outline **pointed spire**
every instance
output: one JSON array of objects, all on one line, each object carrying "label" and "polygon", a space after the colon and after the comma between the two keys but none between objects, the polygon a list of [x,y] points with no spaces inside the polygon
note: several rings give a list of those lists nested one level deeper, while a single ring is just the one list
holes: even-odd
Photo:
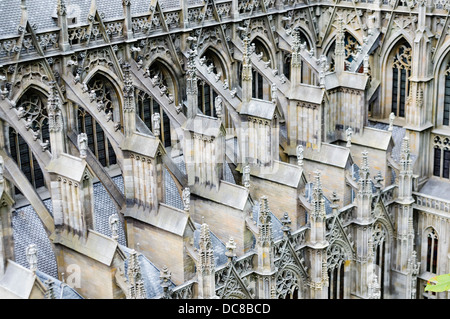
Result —
[{"label": "pointed spire", "polygon": [[59,16],[63,17],[67,15],[67,11],[66,0],[58,0],[57,3],[57,12],[58,16]]},{"label": "pointed spire", "polygon": [[127,271],[129,287],[129,299],[145,299],[146,295],[145,288],[143,282],[141,270],[138,257],[138,253],[133,249],[130,253],[128,260],[128,269]]},{"label": "pointed spire", "polygon": [[405,136],[402,143],[401,150],[400,162],[401,168],[401,173],[410,174],[412,174],[411,162],[412,164],[409,137]]},{"label": "pointed spire", "polygon": [[372,190],[371,188],[369,174],[370,176],[368,161],[368,152],[363,150],[362,155],[362,164],[360,170],[359,169],[360,178],[358,182],[360,186],[359,189],[359,193],[362,194],[366,195],[368,194],[372,194]]},{"label": "pointed spire", "polygon": [[198,86],[197,81],[198,83],[197,73],[196,60],[198,56],[196,44],[197,38],[195,37],[189,37],[193,43],[192,45],[192,49],[189,49],[187,63],[186,89],[187,99],[187,118],[194,118],[197,113],[198,105],[198,99],[197,95],[198,93]]},{"label": "pointed spire", "polygon": [[325,209],[325,202],[323,194],[322,186],[320,178],[321,174],[320,171],[315,171],[315,173],[314,180],[315,180],[312,197],[312,201],[313,211],[311,215],[311,217],[317,218],[318,217],[325,218],[326,214]]},{"label": "pointed spire", "polygon": [[266,245],[271,245],[273,242],[272,226],[271,213],[268,203],[268,199],[265,195],[260,198],[260,205],[259,222],[258,226],[259,230],[258,239],[259,244],[263,246]]},{"label": "pointed spire", "polygon": [[48,100],[47,107],[49,122],[49,128],[50,132],[57,132],[62,129],[61,106],[61,101],[59,95],[57,83],[53,81],[49,83],[50,85],[50,92]]},{"label": "pointed spire", "polygon": [[198,271],[204,274],[211,274],[214,270],[215,264],[214,259],[214,255],[210,235],[209,227],[206,223],[202,223],[200,230],[200,238],[198,254],[199,252],[199,260]]},{"label": "pointed spire", "polygon": [[252,70],[252,65],[250,55],[251,57],[251,50],[250,39],[246,33],[243,40],[243,51],[242,74],[242,99],[244,103],[249,102],[252,97],[252,79],[253,75]]}]

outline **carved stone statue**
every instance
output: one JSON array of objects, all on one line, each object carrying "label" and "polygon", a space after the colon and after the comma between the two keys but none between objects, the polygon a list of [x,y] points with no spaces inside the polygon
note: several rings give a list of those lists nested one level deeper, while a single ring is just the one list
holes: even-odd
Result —
[{"label": "carved stone statue", "polygon": [[243,186],[247,188],[251,187],[250,186],[250,167],[249,165],[245,165],[243,168]]},{"label": "carved stone statue", "polygon": [[155,136],[160,136],[160,114],[158,113],[154,113],[152,116],[153,132]]},{"label": "carved stone statue", "polygon": [[103,101],[104,100],[99,100],[97,103],[97,110],[100,112],[104,110],[105,109],[105,105]]},{"label": "carved stone statue", "polygon": [[78,147],[80,154],[80,158],[86,158],[87,154],[88,142],[88,138],[86,133],[80,133],[78,136],[77,141]]},{"label": "carved stone statue", "polygon": [[271,88],[272,103],[276,103],[277,99],[277,85],[274,83],[272,83]]},{"label": "carved stone statue", "polygon": [[182,193],[182,197],[184,208],[184,209],[187,213],[190,209],[190,191],[189,187],[187,187],[183,189]]},{"label": "carved stone statue", "polygon": [[27,261],[29,265],[29,269],[34,272],[37,270],[37,248],[35,244],[29,244],[26,249],[26,253]]},{"label": "carved stone statue", "polygon": [[89,91],[89,89],[86,83],[84,81],[83,84],[83,88],[82,89],[83,93],[85,93]]},{"label": "carved stone statue", "polygon": [[221,97],[219,96],[218,95],[215,99],[215,106],[217,117],[220,118],[222,117],[223,105],[223,101]]},{"label": "carved stone statue", "polygon": [[90,101],[91,103],[95,101],[97,98],[95,90],[91,90],[89,94]]},{"label": "carved stone statue", "polygon": [[302,145],[298,145],[296,149],[297,161],[298,166],[303,166],[303,157],[304,159],[303,152],[304,150]]},{"label": "carved stone statue", "polygon": [[115,240],[117,240],[119,236],[118,237],[119,220],[119,216],[116,214],[114,214],[109,216],[109,222],[111,233],[111,238]]},{"label": "carved stone statue", "polygon": [[396,117],[394,113],[392,112],[391,111],[389,118],[389,124],[388,131],[393,131],[393,127],[394,121]]},{"label": "carved stone statue", "polygon": [[351,141],[353,133],[353,131],[351,127],[348,127],[346,131],[346,138],[347,142],[346,147],[351,147]]}]

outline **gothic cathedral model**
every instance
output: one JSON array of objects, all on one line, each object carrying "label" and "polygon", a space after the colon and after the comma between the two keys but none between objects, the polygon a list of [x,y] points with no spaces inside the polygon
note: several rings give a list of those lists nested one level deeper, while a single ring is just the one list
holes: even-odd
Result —
[{"label": "gothic cathedral model", "polygon": [[35,0],[0,1],[0,298],[232,299],[449,299],[449,292],[436,293],[423,290],[430,278],[450,271],[450,0]]}]

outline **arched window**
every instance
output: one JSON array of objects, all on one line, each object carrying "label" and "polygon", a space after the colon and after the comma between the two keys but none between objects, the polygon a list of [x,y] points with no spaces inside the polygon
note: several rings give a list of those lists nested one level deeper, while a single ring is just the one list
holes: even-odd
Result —
[{"label": "arched window", "polygon": [[405,109],[406,103],[409,93],[409,78],[411,74],[411,68],[412,50],[409,44],[406,41],[396,47],[392,65],[392,98],[391,111],[398,117],[405,117]]},{"label": "arched window", "polygon": [[[50,142],[48,124],[48,117],[46,103],[46,97],[36,90],[30,89],[22,96],[16,105],[19,114],[19,118],[23,118],[26,122],[26,128],[33,134],[33,139],[38,140],[42,143],[48,143],[48,150],[50,150]],[[43,174],[30,148],[20,134],[10,127],[9,130],[9,136],[10,152],[12,157],[30,182],[36,189],[40,187],[45,186]],[[17,188],[15,193],[21,193]]]},{"label": "arched window", "polygon": [[152,116],[155,113],[159,113],[161,117],[161,122],[160,131],[161,133],[160,138],[162,142],[165,147],[169,147],[171,144],[170,119],[164,111],[162,107],[148,94],[136,88],[136,95],[137,110],[138,114],[142,121],[146,124],[149,129],[153,131],[153,127]]},{"label": "arched window", "polygon": [[446,137],[435,136],[433,140],[434,147],[433,156],[433,175],[442,178],[449,179],[450,175],[450,139]]},{"label": "arched window", "polygon": [[119,123],[122,130],[123,122],[122,109],[115,89],[110,81],[100,74],[96,74],[87,84],[90,90],[95,90],[97,100],[96,101],[97,103],[102,102],[104,107],[103,110],[106,114],[111,112],[112,116],[111,120],[117,123]]},{"label": "arched window", "polygon": [[[253,69],[252,97],[259,99],[269,99],[269,84],[260,73]],[[267,62],[271,59],[268,51],[263,43],[259,39],[255,38],[252,42],[252,45],[254,45],[255,51],[256,54],[261,55],[262,53],[262,61]]]},{"label": "arched window", "polygon": [[438,257],[438,237],[435,230],[431,229],[427,236],[427,252],[426,267],[426,271],[435,274],[437,274]]}]

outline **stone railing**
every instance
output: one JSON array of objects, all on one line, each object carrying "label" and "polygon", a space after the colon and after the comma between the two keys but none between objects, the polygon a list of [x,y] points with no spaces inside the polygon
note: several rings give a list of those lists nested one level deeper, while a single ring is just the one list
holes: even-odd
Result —
[{"label": "stone railing", "polygon": [[172,292],[172,299],[193,299],[194,297],[194,289],[193,287],[196,282],[194,281],[188,281],[174,288]]},{"label": "stone railing", "polygon": [[414,192],[413,194],[415,198],[415,203],[413,204],[414,208],[425,210],[431,210],[449,213],[450,211],[450,201],[448,201],[434,197],[429,195],[425,195],[417,192]]}]

